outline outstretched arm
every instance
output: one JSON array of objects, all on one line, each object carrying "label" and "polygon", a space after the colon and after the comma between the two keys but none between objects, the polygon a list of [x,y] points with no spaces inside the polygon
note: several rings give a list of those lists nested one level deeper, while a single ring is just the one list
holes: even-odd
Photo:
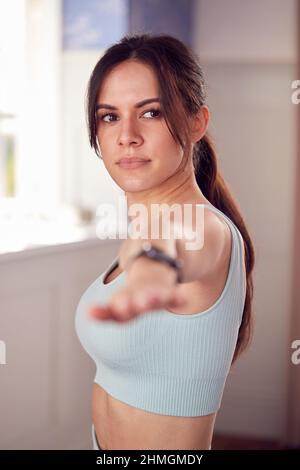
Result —
[{"label": "outstretched arm", "polygon": [[[172,308],[183,306],[189,299],[185,298],[183,291],[176,282],[177,274],[175,269],[164,263],[142,257],[134,258],[135,254],[139,251],[145,239],[128,238],[122,243],[119,254],[120,267],[127,273],[125,285],[112,295],[107,305],[97,305],[92,307],[90,313],[95,318],[122,321],[127,321],[132,318],[151,309]],[[183,283],[198,280],[205,279],[214,275],[224,262],[228,245],[228,229],[216,216],[206,213],[204,219],[203,242],[197,249],[188,249],[191,243],[191,234],[194,228],[185,226],[185,230],[182,230],[182,238],[171,237],[167,239],[154,239],[150,237],[146,240],[157,247],[163,249],[165,253],[173,257],[177,257],[183,260],[183,266],[181,275]],[[181,227],[177,227],[172,234]]]}]

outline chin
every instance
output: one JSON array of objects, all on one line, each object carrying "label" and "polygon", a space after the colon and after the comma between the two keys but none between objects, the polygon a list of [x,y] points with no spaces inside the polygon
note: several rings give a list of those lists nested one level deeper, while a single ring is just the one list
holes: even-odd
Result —
[{"label": "chin", "polygon": [[130,182],[125,182],[127,183],[122,182],[118,183],[118,185],[123,191],[131,193],[144,191],[152,188],[152,185],[146,184],[145,182],[141,181],[134,181]]}]

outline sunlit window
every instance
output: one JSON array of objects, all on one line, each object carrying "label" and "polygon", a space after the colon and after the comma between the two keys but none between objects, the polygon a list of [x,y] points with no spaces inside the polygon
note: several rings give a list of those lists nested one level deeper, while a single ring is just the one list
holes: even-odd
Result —
[{"label": "sunlit window", "polygon": [[16,161],[18,157],[18,120],[20,113],[22,98],[22,89],[24,82],[24,55],[25,21],[25,0],[11,0],[8,2],[0,2],[0,112],[0,197],[14,197],[16,194]]},{"label": "sunlit window", "polygon": [[[63,164],[61,156],[60,139],[60,121],[61,117],[60,100],[61,46],[61,0],[10,0],[0,2],[0,234],[0,253],[23,249],[27,247],[61,240],[61,231],[64,235],[67,231],[61,228],[58,222],[61,206],[61,169]],[[69,217],[62,217],[65,224]]]}]

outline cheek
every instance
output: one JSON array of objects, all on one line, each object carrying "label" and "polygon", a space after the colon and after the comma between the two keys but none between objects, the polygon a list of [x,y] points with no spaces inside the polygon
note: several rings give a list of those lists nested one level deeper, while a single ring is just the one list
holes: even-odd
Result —
[{"label": "cheek", "polygon": [[154,136],[152,141],[153,143],[153,150],[159,158],[162,154],[165,158],[165,160],[169,160],[170,156],[174,160],[180,160],[183,154],[181,147],[178,145],[170,134],[170,132],[164,131],[165,132],[158,133]]},{"label": "cheek", "polygon": [[175,143],[173,139],[169,141],[167,146],[165,147],[165,151],[163,155],[163,164],[168,167],[173,169],[178,167],[177,166],[181,163],[183,156],[183,152],[181,148]]},{"label": "cheek", "polygon": [[153,160],[152,163],[153,174],[164,179],[174,173],[180,165],[182,161],[182,157],[175,148],[173,152],[168,149],[168,152],[161,151],[158,157]]}]

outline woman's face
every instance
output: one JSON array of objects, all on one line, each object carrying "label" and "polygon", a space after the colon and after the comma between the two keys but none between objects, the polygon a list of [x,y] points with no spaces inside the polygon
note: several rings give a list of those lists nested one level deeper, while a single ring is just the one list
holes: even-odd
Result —
[{"label": "woman's face", "polygon": [[[137,107],[137,103],[150,99],[159,99],[159,87],[157,79],[151,68],[143,63],[132,60],[127,60],[117,65],[107,76],[104,81],[97,100],[97,136],[104,164],[114,181],[126,192],[133,192],[146,190],[158,186],[175,172],[181,163],[183,156],[183,151],[173,138],[166,124],[158,101],[151,102]],[[136,168],[124,168],[117,162],[124,157],[138,157],[148,159],[148,162]],[[116,108],[112,109],[108,106]]]}]

